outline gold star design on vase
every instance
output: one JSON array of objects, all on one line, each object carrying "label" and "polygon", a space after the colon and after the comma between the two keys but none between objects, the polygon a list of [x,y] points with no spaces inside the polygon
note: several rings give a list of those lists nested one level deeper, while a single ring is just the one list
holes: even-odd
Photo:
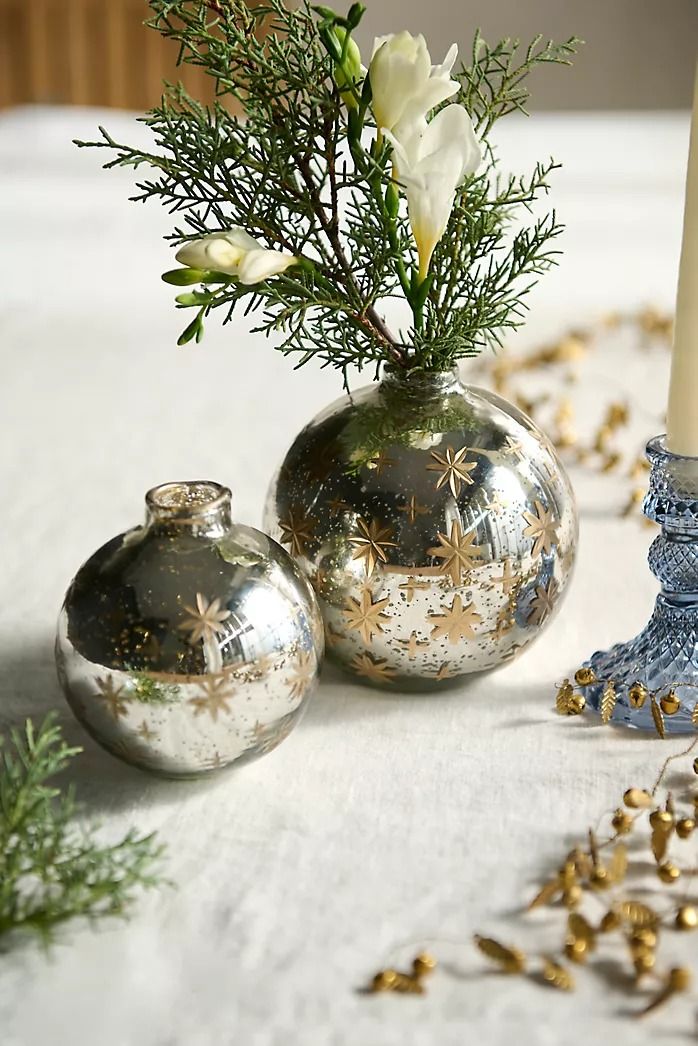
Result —
[{"label": "gold star design on vase", "polygon": [[413,526],[419,516],[427,514],[429,510],[428,507],[419,503],[415,495],[412,495],[409,501],[406,505],[399,507],[398,511],[406,514],[407,518]]},{"label": "gold star design on vase", "polygon": [[537,586],[535,590],[535,594],[530,606],[529,612],[527,616],[527,623],[536,625],[540,625],[544,623],[550,615],[554,608],[559,590],[558,582],[552,577],[546,586]]},{"label": "gold star design on vase", "polygon": [[430,642],[419,642],[417,638],[417,632],[413,631],[408,639],[401,639],[397,641],[407,652],[410,659],[414,659],[417,655],[420,649],[426,648],[430,646]]},{"label": "gold star design on vase", "polygon": [[200,640],[211,640],[227,630],[224,623],[231,617],[231,611],[222,609],[220,599],[216,598],[209,602],[200,592],[196,594],[196,609],[184,603],[183,608],[190,616],[181,623],[178,628],[189,633],[189,641],[193,646]]},{"label": "gold star design on vase", "polygon": [[476,536],[474,530],[464,535],[460,522],[456,520],[451,524],[450,535],[439,533],[437,537],[441,545],[427,549],[427,554],[443,560],[439,573],[449,575],[454,585],[459,585],[462,575],[472,569],[476,565],[482,554],[481,550],[474,544]]},{"label": "gold star design on vase", "polygon": [[350,509],[349,505],[343,498],[334,498],[328,502],[328,507],[332,513],[337,514]]},{"label": "gold star design on vase", "polygon": [[308,542],[313,540],[315,521],[299,509],[289,508],[287,515],[279,520],[279,526],[281,530],[281,543],[290,547],[293,556],[303,556]]},{"label": "gold star design on vase", "polygon": [[442,614],[429,614],[429,621],[435,622],[431,635],[432,639],[447,637],[451,644],[455,645],[462,639],[475,637],[473,626],[481,621],[481,616],[474,608],[473,603],[468,603],[464,607],[460,595],[455,595],[451,606]]},{"label": "gold star design on vase", "polygon": [[391,540],[392,530],[389,526],[384,526],[374,519],[368,524],[360,518],[357,522],[357,533],[349,537],[349,543],[355,547],[352,559],[356,560],[363,559],[367,577],[372,574],[377,564],[387,562],[387,549],[391,547],[397,547],[397,543]]},{"label": "gold star design on vase", "polygon": [[502,617],[498,619],[498,620],[495,628],[489,634],[497,641],[499,641],[505,637],[511,630],[513,626],[513,622],[509,619]]},{"label": "gold star design on vase", "polygon": [[514,590],[520,579],[519,575],[512,570],[511,559],[505,559],[502,565],[502,576],[493,579],[495,585],[501,585],[504,595],[508,595]]},{"label": "gold star design on vase", "polygon": [[207,712],[213,721],[217,721],[219,712],[231,713],[228,703],[234,696],[234,691],[230,685],[230,681],[227,674],[221,674],[209,676],[197,684],[202,691],[202,696],[191,698],[188,703],[193,706],[195,717]]},{"label": "gold star design on vase", "polygon": [[368,679],[373,682],[384,683],[391,683],[396,671],[390,668],[386,660],[373,658],[369,653],[356,653],[352,661],[350,667],[360,676]]},{"label": "gold star design on vase", "polygon": [[399,586],[399,590],[405,591],[407,604],[413,601],[415,593],[418,591],[426,591],[430,589],[432,585],[428,582],[420,581],[414,578],[411,578],[407,581]]},{"label": "gold star design on vase", "polygon": [[525,537],[533,538],[532,557],[537,558],[542,552],[549,553],[552,549],[553,545],[559,541],[557,531],[560,524],[554,520],[552,511],[547,508],[537,499],[534,503],[535,513],[524,512],[523,517],[528,524],[523,533]]},{"label": "gold star design on vase", "polygon": [[303,696],[306,690],[312,682],[315,676],[316,664],[314,653],[307,651],[299,651],[296,661],[292,667],[292,676],[285,681],[290,686],[289,699],[294,700],[300,700]]},{"label": "gold star design on vase", "polygon": [[146,742],[146,743],[155,740],[158,736],[156,732],[152,730],[145,720],[143,721],[136,732],[138,736]]},{"label": "gold star design on vase", "polygon": [[501,450],[511,452],[518,461],[522,461],[524,457],[523,449],[521,443],[512,436],[507,436]]},{"label": "gold star design on vase", "polygon": [[360,600],[349,596],[343,613],[347,626],[350,630],[359,632],[364,642],[368,644],[372,642],[373,634],[384,633],[383,622],[390,621],[390,616],[382,612],[391,600],[387,598],[373,602],[372,596],[369,590],[363,589]]},{"label": "gold star design on vase", "polygon": [[456,673],[452,672],[448,662],[444,662],[440,667],[434,678],[440,681],[456,678]]},{"label": "gold star design on vase", "polygon": [[443,455],[432,450],[431,457],[435,460],[427,466],[427,470],[440,473],[436,486],[437,490],[448,484],[454,497],[458,497],[463,484],[471,485],[475,482],[469,474],[477,467],[477,462],[465,462],[465,457],[468,452],[468,447],[463,447],[457,452],[449,445]]},{"label": "gold star design on vase", "polygon": [[125,717],[128,713],[128,709],[125,698],[123,697],[124,687],[120,685],[115,686],[112,676],[107,676],[96,680],[96,684],[98,688],[98,698],[104,701],[108,710],[117,722],[120,717]]},{"label": "gold star design on vase", "polygon": [[389,468],[395,465],[395,460],[389,457],[384,450],[382,450],[372,458],[370,460],[367,464],[368,469],[376,472],[376,475],[380,475],[385,468]]}]

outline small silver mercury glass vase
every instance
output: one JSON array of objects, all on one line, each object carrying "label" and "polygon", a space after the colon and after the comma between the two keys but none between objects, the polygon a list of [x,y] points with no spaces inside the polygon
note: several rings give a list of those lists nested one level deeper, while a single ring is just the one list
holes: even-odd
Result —
[{"label": "small silver mercury glass vase", "polygon": [[159,486],[146,494],[147,523],[109,541],[82,566],[66,594],[59,620],[56,650],[58,673],[71,709],[88,732],[109,752],[138,767],[172,777],[189,777],[266,753],[282,741],[297,722],[317,681],[324,645],[322,619],[312,589],[291,557],[264,533],[232,522],[230,490],[212,482],[180,482]]},{"label": "small silver mercury glass vase", "polygon": [[494,393],[462,384],[458,371],[408,372],[388,367],[381,381],[334,402],[297,436],[270,488],[264,527],[291,551],[317,592],[324,615],[329,655],[362,682],[396,690],[441,688],[465,674],[493,668],[512,660],[540,635],[558,609],[572,571],[577,541],[577,515],[570,483],[551,443],[528,417]]},{"label": "small silver mercury glass vase", "polygon": [[662,526],[649,551],[649,567],[662,585],[652,615],[644,630],[634,639],[593,655],[585,665],[592,670],[598,681],[585,688],[585,696],[591,708],[600,712],[606,681],[613,681],[616,698],[610,721],[664,734],[695,733],[694,712],[698,698],[698,458],[679,456],[667,450],[665,435],[648,442],[647,456],[651,464],[649,488],[643,507],[646,517]]}]

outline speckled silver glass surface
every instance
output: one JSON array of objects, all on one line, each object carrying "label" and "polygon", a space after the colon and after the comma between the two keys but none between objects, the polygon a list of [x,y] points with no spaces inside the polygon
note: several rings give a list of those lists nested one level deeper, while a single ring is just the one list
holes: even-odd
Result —
[{"label": "speckled silver glass surface", "polygon": [[577,514],[569,480],[550,442],[527,416],[493,393],[461,384],[456,370],[438,373],[404,375],[388,370],[382,381],[335,402],[298,435],[270,488],[264,527],[290,550],[314,586],[323,610],[329,655],[365,682],[397,689],[442,687],[451,679],[509,662],[539,635],[558,608],[573,567],[577,537]]},{"label": "speckled silver glass surface", "polygon": [[147,523],[109,541],[85,563],[70,586],[59,619],[56,654],[59,677],[73,712],[92,736],[111,753],[138,767],[173,777],[192,776],[270,751],[289,734],[316,684],[324,644],[321,613],[310,585],[290,556],[264,533],[232,523],[230,490],[212,482],[182,482],[157,487],[146,495]]},{"label": "speckled silver glass surface", "polygon": [[[632,707],[628,692],[636,680],[659,697],[674,688],[681,707],[673,714],[662,715],[665,734],[696,734],[692,719],[698,696],[698,458],[675,455],[666,448],[665,436],[658,436],[647,445],[647,455],[651,465],[649,488],[643,507],[646,516],[661,526],[661,531],[653,541],[649,554],[649,567],[662,585],[652,615],[644,630],[635,638],[594,654],[587,663],[600,680],[613,680],[616,685],[617,698],[611,722],[656,732],[651,700],[645,699],[639,707]],[[603,683],[584,688],[588,704],[598,712],[603,692]]]}]

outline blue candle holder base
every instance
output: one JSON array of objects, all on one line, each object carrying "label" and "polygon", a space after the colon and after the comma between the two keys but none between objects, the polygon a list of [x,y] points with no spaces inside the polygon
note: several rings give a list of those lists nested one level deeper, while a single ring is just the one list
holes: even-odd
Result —
[{"label": "blue candle holder base", "polygon": [[[588,706],[600,713],[606,682],[614,681],[616,701],[608,721],[668,735],[695,733],[698,728],[698,520],[698,458],[677,456],[667,450],[664,435],[648,443],[647,455],[651,464],[650,485],[643,507],[646,516],[661,525],[661,533],[655,538],[649,553],[649,566],[662,585],[651,619],[643,631],[631,641],[617,644],[608,650],[596,652],[584,665],[592,670],[597,681],[583,688]],[[641,683],[647,692],[644,696],[641,689],[633,686]]]}]

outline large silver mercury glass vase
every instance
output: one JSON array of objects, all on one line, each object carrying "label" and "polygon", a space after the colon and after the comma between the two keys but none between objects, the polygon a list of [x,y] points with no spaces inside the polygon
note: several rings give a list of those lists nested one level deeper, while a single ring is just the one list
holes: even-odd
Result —
[{"label": "large silver mercury glass vase", "polygon": [[286,551],[263,533],[232,522],[230,490],[213,482],[183,482],[162,485],[148,492],[146,523],[112,539],[85,562],[70,585],[59,619],[56,653],[59,676],[73,712],[90,734],[112,754],[143,769],[174,777],[193,776],[264,754],[279,744],[296,724],[317,682],[324,644],[322,620],[311,586]]},{"label": "large silver mercury glass vase", "polygon": [[382,381],[338,400],[312,421],[295,439],[269,489],[264,528],[290,551],[312,583],[324,614],[328,655],[364,682],[397,690],[438,688],[466,674],[494,668],[514,659],[537,638],[558,610],[573,568],[578,530],[575,502],[568,477],[549,440],[524,413],[489,391],[463,385],[456,370],[416,373],[387,368]]}]

